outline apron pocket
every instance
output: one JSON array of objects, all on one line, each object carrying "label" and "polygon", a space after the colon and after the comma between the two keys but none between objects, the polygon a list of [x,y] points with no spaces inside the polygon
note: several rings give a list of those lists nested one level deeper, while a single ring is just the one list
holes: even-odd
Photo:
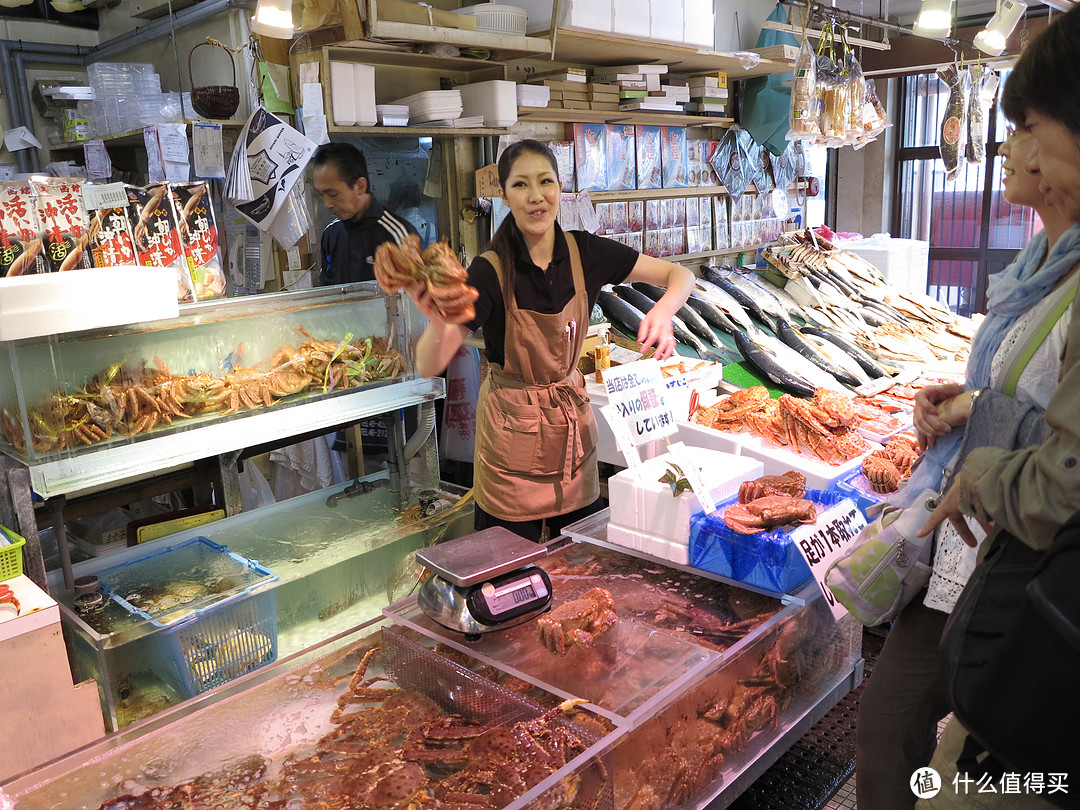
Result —
[{"label": "apron pocket", "polygon": [[493,466],[512,472],[536,476],[548,476],[562,473],[564,464],[568,434],[565,418],[559,409],[541,409],[537,404],[513,403],[501,397],[496,408],[492,410],[493,425],[501,434],[488,443],[487,450],[489,461]]}]

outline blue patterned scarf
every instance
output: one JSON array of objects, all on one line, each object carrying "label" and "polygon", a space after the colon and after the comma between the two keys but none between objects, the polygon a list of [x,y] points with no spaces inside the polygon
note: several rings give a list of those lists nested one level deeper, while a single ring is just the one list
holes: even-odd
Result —
[{"label": "blue patterned scarf", "polygon": [[[1040,231],[1004,270],[990,278],[987,291],[988,313],[973,340],[966,373],[965,391],[989,387],[993,357],[1017,319],[1046,296],[1058,281],[1080,262],[1080,225],[1074,225],[1061,236],[1047,255],[1047,239],[1045,231]],[[937,439],[934,447],[925,452],[905,487],[888,499],[889,504],[905,507],[926,488],[941,491],[946,470],[959,451],[964,431],[955,429]]]}]

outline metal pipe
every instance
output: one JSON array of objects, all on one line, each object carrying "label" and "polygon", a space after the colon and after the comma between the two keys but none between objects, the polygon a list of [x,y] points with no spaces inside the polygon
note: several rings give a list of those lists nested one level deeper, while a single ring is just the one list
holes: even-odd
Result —
[{"label": "metal pipe", "polygon": [[[76,65],[74,66],[85,67],[85,57],[64,53],[37,52],[36,50],[19,50],[14,53],[13,59],[17,76],[22,76],[24,80],[15,82],[18,95],[18,102],[24,113],[26,124],[33,132],[34,128],[33,107],[29,87],[25,79],[25,64],[29,62],[40,63]],[[40,150],[35,149],[19,150],[28,153],[29,171],[41,171],[43,167],[41,159]],[[78,48],[82,46],[73,46]]]},{"label": "metal pipe", "polygon": [[141,45],[158,36],[169,35],[175,30],[198,23],[221,12],[234,8],[253,8],[253,3],[249,0],[205,0],[190,7],[174,13],[171,18],[167,15],[111,39],[92,48],[87,62],[94,62],[106,59],[137,45]]}]

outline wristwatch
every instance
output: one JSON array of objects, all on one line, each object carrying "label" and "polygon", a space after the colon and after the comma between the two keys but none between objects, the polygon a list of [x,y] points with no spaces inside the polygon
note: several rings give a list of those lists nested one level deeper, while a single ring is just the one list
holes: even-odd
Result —
[{"label": "wristwatch", "polygon": [[969,412],[974,409],[976,402],[981,395],[984,389],[981,388],[970,391]]}]

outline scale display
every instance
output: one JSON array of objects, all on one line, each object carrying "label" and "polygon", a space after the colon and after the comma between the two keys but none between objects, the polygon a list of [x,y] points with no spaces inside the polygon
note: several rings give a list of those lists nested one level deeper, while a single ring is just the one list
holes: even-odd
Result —
[{"label": "scale display", "polygon": [[525,614],[532,613],[550,603],[551,585],[547,573],[542,569],[531,567],[499,576],[473,588],[465,599],[470,612],[477,621],[489,625],[503,624]]}]

